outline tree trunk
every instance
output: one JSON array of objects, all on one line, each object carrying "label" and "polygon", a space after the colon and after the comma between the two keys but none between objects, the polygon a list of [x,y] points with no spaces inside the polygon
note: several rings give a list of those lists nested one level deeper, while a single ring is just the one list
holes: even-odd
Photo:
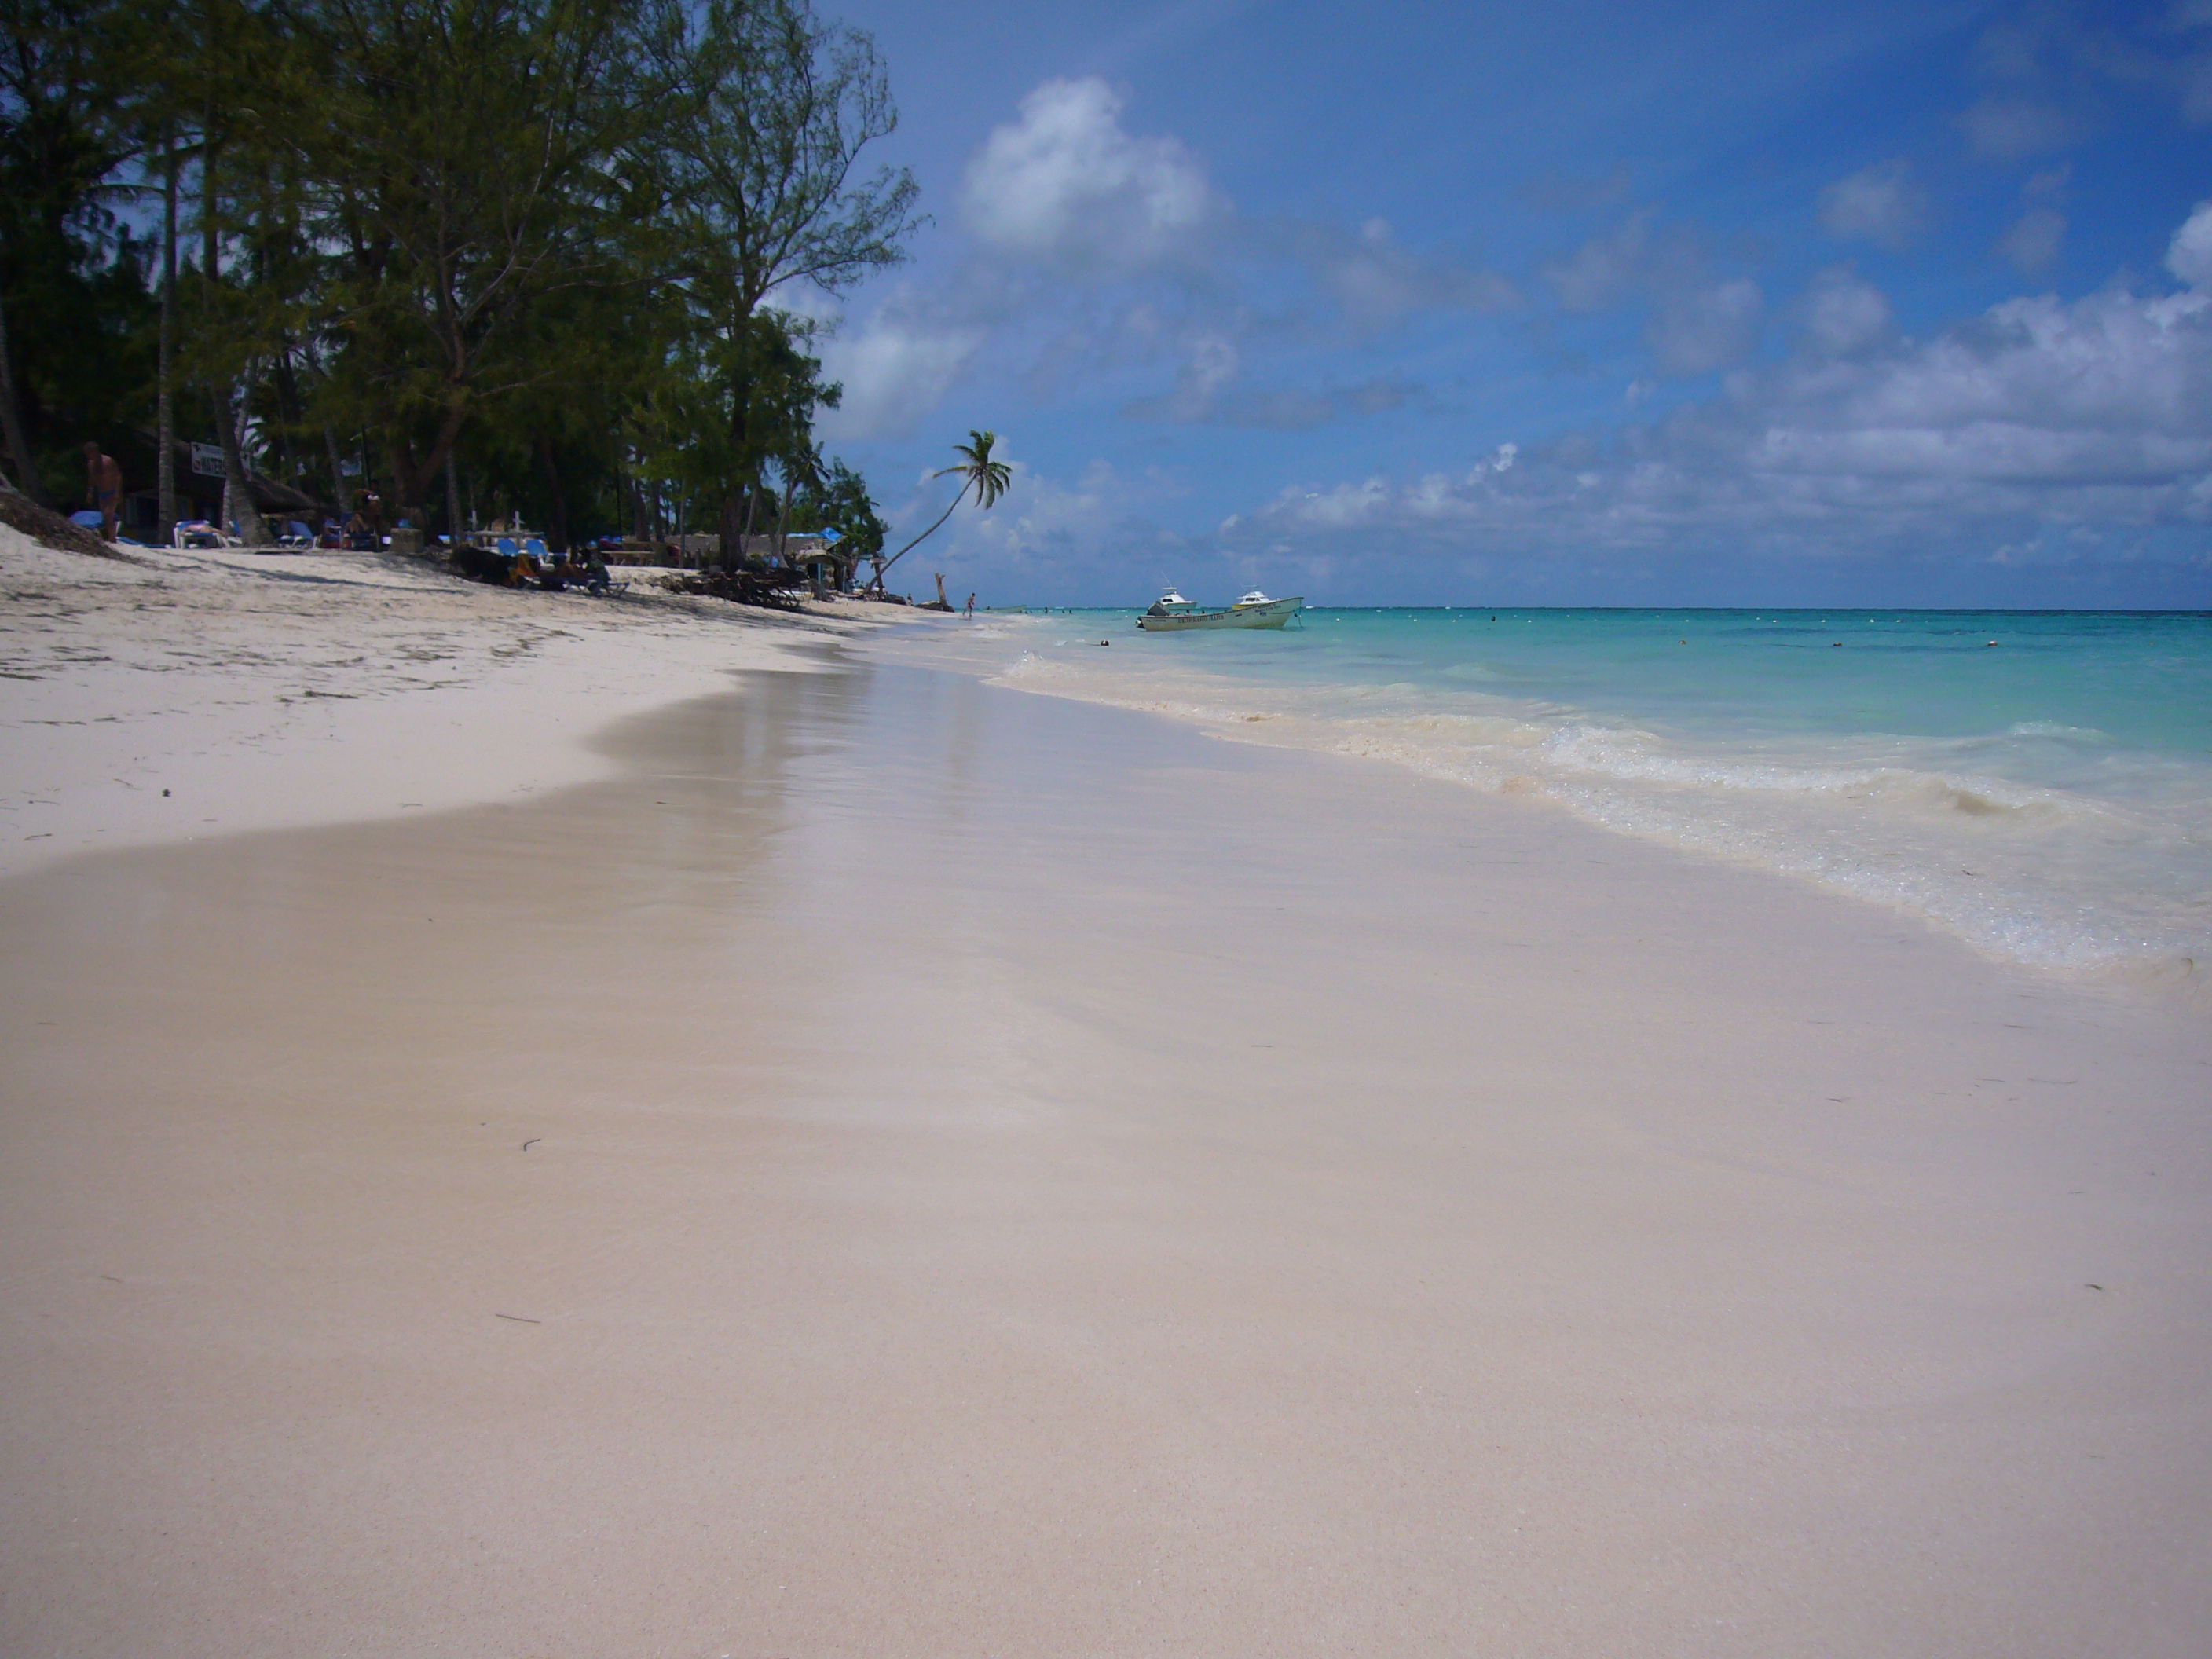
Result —
[{"label": "tree trunk", "polygon": [[42,492],[35,464],[27,444],[21,425],[14,380],[3,307],[0,307],[0,432],[15,470],[21,492],[35,501],[41,499]]},{"label": "tree trunk", "polygon": [[[248,546],[267,545],[270,538],[252,495],[231,399],[236,396],[235,386],[221,391],[210,386],[208,395],[215,416],[226,471],[222,512],[225,529],[234,527],[240,540]],[[202,202],[203,280],[212,289],[219,279],[218,197],[215,179],[214,152],[209,149],[203,153]]]},{"label": "tree trunk", "polygon": [[411,441],[404,434],[395,434],[389,447],[393,487],[398,507],[418,530],[422,526],[422,504],[427,498],[430,483],[443,468],[465,421],[466,403],[463,395],[453,392],[449,386],[450,401],[428,453],[417,458]]},{"label": "tree trunk", "polygon": [[457,453],[456,449],[449,445],[446,458],[446,483],[448,549],[459,548],[461,539],[461,515]]},{"label": "tree trunk", "polygon": [[732,574],[741,568],[757,514],[760,493],[757,485],[740,485],[724,497],[720,529],[720,566]]},{"label": "tree trunk", "polygon": [[546,541],[549,552],[565,554],[569,547],[568,512],[557,461],[550,439],[540,438],[536,446],[538,460],[549,492],[549,518]]},{"label": "tree trunk", "polygon": [[170,543],[178,517],[173,392],[177,261],[178,171],[173,131],[164,131],[164,154],[162,268],[160,302],[157,404],[157,520],[159,540],[165,545]]},{"label": "tree trunk", "polygon": [[[734,572],[740,567],[744,555],[744,538],[750,531],[752,514],[749,489],[744,484],[733,484],[724,493],[719,529],[719,558],[724,570]],[[741,466],[747,452],[747,424],[745,416],[750,389],[740,377],[733,377],[733,383],[724,389],[730,398],[730,454],[734,465]],[[742,528],[737,514],[741,495],[749,499]]]},{"label": "tree trunk", "polygon": [[271,539],[252,493],[249,476],[244,462],[235,410],[226,406],[227,398],[211,390],[209,399],[219,429],[225,468],[223,512],[227,527],[234,526],[240,540],[248,547],[268,546]]},{"label": "tree trunk", "polygon": [[347,498],[342,459],[333,429],[327,421],[322,426],[333,489],[332,503],[335,513],[341,525],[349,517],[349,506]]},{"label": "tree trunk", "polygon": [[403,435],[395,435],[390,440],[387,448],[387,466],[392,486],[391,523],[383,527],[388,530],[403,520],[413,525],[427,470],[415,458],[410,440]]},{"label": "tree trunk", "polygon": [[301,475],[293,447],[293,434],[299,422],[301,406],[296,378],[292,368],[289,341],[282,341],[271,362],[269,386],[276,408],[276,417],[273,434],[276,464],[276,477],[286,483],[296,483]]},{"label": "tree trunk", "polygon": [[752,492],[741,484],[727,491],[723,498],[718,526],[719,537],[718,561],[721,568],[732,573],[741,568],[755,504]]},{"label": "tree trunk", "polygon": [[884,574],[902,557],[942,526],[964,497],[968,487],[965,483],[939,520],[888,559],[878,558],[874,586],[881,586]]}]

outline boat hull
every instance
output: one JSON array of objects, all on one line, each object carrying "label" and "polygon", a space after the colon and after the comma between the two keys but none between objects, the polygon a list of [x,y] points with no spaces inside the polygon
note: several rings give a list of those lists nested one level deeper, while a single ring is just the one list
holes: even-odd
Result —
[{"label": "boat hull", "polygon": [[1232,607],[1226,610],[1139,616],[1137,627],[1146,631],[1182,631],[1228,629],[1280,629],[1303,608],[1303,599],[1291,598],[1254,605]]}]

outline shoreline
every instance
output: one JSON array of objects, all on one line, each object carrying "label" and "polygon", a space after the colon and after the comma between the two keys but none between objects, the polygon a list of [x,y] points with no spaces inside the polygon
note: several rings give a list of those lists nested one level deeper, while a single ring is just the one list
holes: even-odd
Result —
[{"label": "shoreline", "polygon": [[[2062,982],[2206,1007],[2202,883],[2208,876],[2201,805],[2190,791],[2212,787],[2189,750],[2129,752],[2104,732],[2008,712],[2014,724],[1995,740],[1960,727],[1938,735],[1807,727],[1754,734],[1696,727],[1615,700],[1547,700],[1525,684],[1509,696],[1489,683],[1532,668],[1527,647],[1487,658],[1481,634],[1453,642],[1468,660],[1423,659],[1412,636],[1387,643],[1373,637],[1334,665],[1325,648],[1219,659],[1188,647],[1164,653],[1125,637],[1121,653],[1084,648],[1108,642],[1048,619],[997,618],[973,629],[878,641],[860,647],[871,657],[973,675],[994,686],[1157,716],[1225,742],[1355,758],[1449,783],[1480,799],[1559,813],[1584,825],[1745,871],[1776,875],[1847,896],[1963,941],[1986,960],[2024,965]],[[1685,657],[1656,666],[1632,654],[1652,641],[1624,635],[1596,653],[1656,668],[1679,696]],[[1544,644],[1565,661],[1567,679],[1592,667],[1591,641],[1564,637]],[[1766,612],[1702,612],[1765,623]],[[2067,774],[2094,765],[2107,769],[2100,780]],[[1997,754],[2005,744],[2055,752]]]},{"label": "shoreline", "polygon": [[378,554],[136,551],[127,562],[52,550],[0,528],[0,879],[83,852],[434,811],[546,793],[609,774],[589,738],[630,714],[726,689],[731,673],[773,665],[812,672],[823,643],[910,619],[886,606],[811,604],[797,617],[635,588],[619,599],[515,591],[461,581],[418,559]]},{"label": "shoreline", "polygon": [[1389,1651],[2012,1654],[2189,1659],[2211,1611],[2212,1402],[2204,1395],[2212,1176],[2196,1028],[1997,966],[1859,904],[1340,759],[1216,743],[1155,719],[851,660],[635,714],[597,740],[606,772],[555,793],[428,816],[144,848],[0,883],[9,936],[0,1257],[15,1409],[0,1439],[0,1646],[239,1656],[356,1647],[508,1652]]}]

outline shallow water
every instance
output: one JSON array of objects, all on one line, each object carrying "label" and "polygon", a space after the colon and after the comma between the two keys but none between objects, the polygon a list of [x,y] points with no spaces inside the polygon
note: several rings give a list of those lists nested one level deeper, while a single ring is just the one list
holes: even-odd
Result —
[{"label": "shallow water", "polygon": [[1917,913],[1995,956],[2063,969],[2188,975],[2212,956],[2212,613],[1318,609],[1285,632],[1142,634],[1127,611],[993,615],[930,630],[900,629],[878,649],[964,668],[1008,685],[1162,713],[1244,740],[1374,757],[1486,791],[1546,801],[1606,827],[1793,874]]}]

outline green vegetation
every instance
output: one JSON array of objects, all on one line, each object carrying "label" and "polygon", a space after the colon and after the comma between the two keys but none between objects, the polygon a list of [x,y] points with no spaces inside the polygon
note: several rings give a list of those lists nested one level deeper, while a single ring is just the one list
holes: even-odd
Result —
[{"label": "green vegetation", "polygon": [[726,561],[746,535],[835,527],[879,556],[884,532],[860,478],[817,447],[815,416],[839,398],[811,350],[816,325],[778,303],[803,284],[833,294],[898,258],[915,218],[915,184],[903,170],[864,167],[863,153],[896,124],[885,75],[866,35],[817,16],[804,0],[0,0],[0,463],[26,492],[66,508],[78,504],[88,438],[121,459],[131,489],[155,489],[159,431],[217,447],[234,485],[251,471],[342,513],[367,486],[382,493],[386,515],[436,531],[520,513],[558,546],[586,535],[719,532]]}]

